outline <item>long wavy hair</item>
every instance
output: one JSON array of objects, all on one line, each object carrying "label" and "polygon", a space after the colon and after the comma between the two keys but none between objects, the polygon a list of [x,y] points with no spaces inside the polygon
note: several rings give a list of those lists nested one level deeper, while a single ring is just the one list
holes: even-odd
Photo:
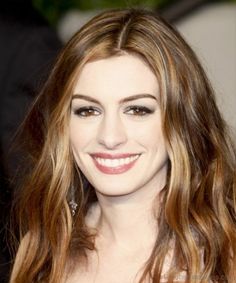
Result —
[{"label": "long wavy hair", "polygon": [[[181,282],[233,282],[236,277],[236,216],[235,212],[236,202],[236,153],[223,120],[217,108],[212,88],[196,56],[178,32],[161,18],[152,12],[133,9],[127,9],[104,12],[92,19],[71,39],[62,51],[42,91],[25,120],[23,132],[23,143],[28,153],[28,174],[15,199],[20,239],[12,272],[11,283],[31,283],[35,282],[62,283],[65,277],[67,263],[75,256],[80,255],[86,257],[86,249],[94,250],[94,236],[88,229],[85,222],[86,213],[91,203],[96,200],[93,189],[77,167],[73,157],[69,139],[69,120],[71,99],[76,80],[86,62],[127,54],[137,55],[148,64],[159,82],[163,132],[169,157],[169,168],[167,184],[163,191],[162,203],[157,219],[159,226],[154,247],[146,264],[139,282],[149,281],[155,283],[164,281],[174,282],[180,273],[185,270],[186,276]],[[76,215],[72,216],[68,203],[71,186],[76,188],[76,200],[78,204]],[[163,265],[171,244],[173,251],[173,260],[163,280]]]}]

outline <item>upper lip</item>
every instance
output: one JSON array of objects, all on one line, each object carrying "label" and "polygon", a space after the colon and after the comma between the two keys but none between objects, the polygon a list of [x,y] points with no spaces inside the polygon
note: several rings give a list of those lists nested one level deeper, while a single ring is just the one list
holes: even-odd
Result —
[{"label": "upper lip", "polygon": [[94,158],[98,158],[109,159],[118,159],[125,158],[133,156],[140,155],[140,153],[121,153],[117,154],[103,153],[91,153],[93,154],[89,154]]}]

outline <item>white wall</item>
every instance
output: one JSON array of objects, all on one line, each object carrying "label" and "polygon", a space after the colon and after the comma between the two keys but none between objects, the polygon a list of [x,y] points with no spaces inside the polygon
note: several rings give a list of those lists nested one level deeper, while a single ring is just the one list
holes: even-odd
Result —
[{"label": "white wall", "polygon": [[199,9],[176,24],[177,28],[184,36],[190,45],[195,51],[200,59],[216,91],[218,105],[228,123],[233,129],[234,133],[236,133],[236,4],[222,4],[210,4]]}]

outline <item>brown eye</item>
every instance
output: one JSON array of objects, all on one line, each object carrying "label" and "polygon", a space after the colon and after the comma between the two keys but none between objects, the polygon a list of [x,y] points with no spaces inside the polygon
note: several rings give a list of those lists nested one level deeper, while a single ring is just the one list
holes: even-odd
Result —
[{"label": "brown eye", "polygon": [[152,114],[154,111],[146,107],[142,106],[130,106],[130,108],[129,106],[125,112],[126,113],[129,115],[140,116],[144,116],[150,114]]},{"label": "brown eye", "polygon": [[97,116],[100,115],[100,111],[97,109],[93,107],[83,107],[76,109],[74,112],[74,114],[84,118],[93,116]]}]

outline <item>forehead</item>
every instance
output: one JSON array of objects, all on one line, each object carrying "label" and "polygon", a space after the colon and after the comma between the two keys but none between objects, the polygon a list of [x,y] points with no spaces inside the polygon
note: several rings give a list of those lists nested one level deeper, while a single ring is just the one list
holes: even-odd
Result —
[{"label": "forehead", "polygon": [[154,74],[148,65],[141,59],[137,56],[128,54],[116,56],[91,62],[87,63],[82,69],[77,79],[75,86],[74,93],[78,93],[93,96],[97,98],[101,96],[117,97],[121,98],[127,96],[142,93],[149,93],[158,95],[158,82]]}]

